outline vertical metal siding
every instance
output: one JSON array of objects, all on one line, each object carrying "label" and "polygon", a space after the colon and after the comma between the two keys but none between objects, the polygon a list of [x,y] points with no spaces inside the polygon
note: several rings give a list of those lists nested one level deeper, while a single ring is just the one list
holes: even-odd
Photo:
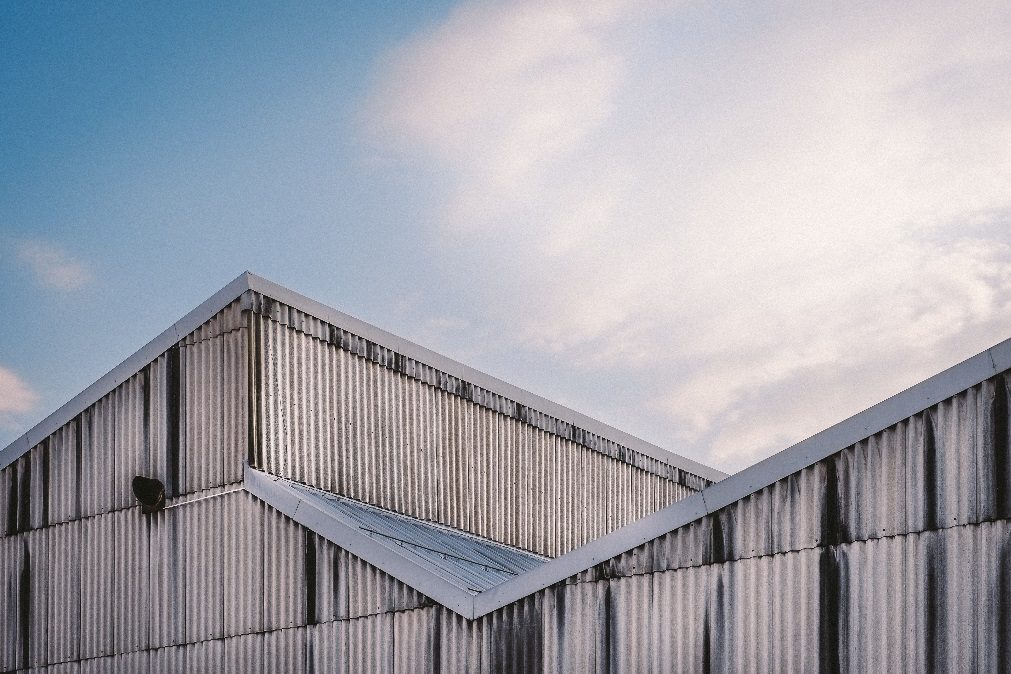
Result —
[{"label": "vertical metal siding", "polygon": [[77,517],[79,485],[77,483],[77,443],[78,425],[76,420],[63,426],[49,438],[48,505],[48,519],[50,524],[66,522]]},{"label": "vertical metal siding", "polygon": [[221,497],[224,501],[223,552],[221,560],[223,566],[224,634],[230,636],[262,631],[264,610],[264,535],[263,504],[247,492],[241,491]]},{"label": "vertical metal siding", "polygon": [[80,520],[82,549],[81,584],[81,658],[93,658],[112,654],[114,650],[113,635],[114,616],[113,593],[116,548],[115,543],[115,522],[113,516],[97,516]]},{"label": "vertical metal siding", "polygon": [[691,493],[689,489],[657,474],[639,468],[456,395],[323,340],[264,317],[253,316],[260,352],[263,467],[269,472],[421,518],[431,519],[543,554],[557,555]]},{"label": "vertical metal siding", "polygon": [[81,539],[82,527],[76,522],[58,524],[44,530],[49,540],[48,608],[47,621],[49,630],[47,663],[58,663],[76,660],[80,657],[80,644],[82,589],[81,580],[82,558]]},{"label": "vertical metal siding", "polygon": [[544,671],[561,672],[608,672],[609,653],[608,614],[608,599],[609,585],[607,581],[555,586],[545,591],[544,604]]},{"label": "vertical metal siding", "polygon": [[147,649],[149,645],[151,596],[149,552],[150,538],[150,518],[142,514],[139,508],[132,508],[107,515],[114,521],[113,538],[107,542],[108,554],[106,562],[113,568],[112,586],[114,653],[124,653]]},{"label": "vertical metal siding", "polygon": [[287,629],[268,632],[263,635],[263,649],[264,674],[287,674],[291,672],[305,672],[307,667],[307,655],[306,632],[304,628]]},{"label": "vertical metal siding", "polygon": [[390,613],[385,613],[357,618],[348,621],[348,661],[350,670],[382,674],[392,674],[394,670],[394,616]]},{"label": "vertical metal siding", "polygon": [[186,557],[183,553],[185,523],[178,513],[190,505],[161,511],[150,517],[150,590],[151,594],[150,623],[150,639],[152,647],[161,647],[186,643],[186,588],[187,572],[185,566]]},{"label": "vertical metal siding", "polygon": [[349,621],[344,620],[313,625],[307,628],[307,671],[332,674],[347,674],[358,669],[352,669],[348,661],[349,647]]},{"label": "vertical metal siding", "polygon": [[264,604],[264,629],[268,631],[305,624],[306,614],[304,565],[305,547],[305,536],[301,527],[281,513],[259,502],[258,507],[262,509],[265,527],[263,536],[264,574],[263,598]]},{"label": "vertical metal siding", "polygon": [[224,639],[224,667],[222,671],[225,674],[261,674],[264,670],[264,635],[260,633],[253,633]]},{"label": "vertical metal siding", "polygon": [[146,652],[120,654],[87,660],[80,663],[79,674],[148,674],[151,670],[150,655]]},{"label": "vertical metal siding", "polygon": [[432,607],[398,612],[393,614],[394,645],[393,662],[393,671],[397,674],[424,674],[441,670],[441,662],[436,661],[437,655],[436,647],[438,636],[438,615],[436,609]]},{"label": "vertical metal siding", "polygon": [[222,529],[224,525],[225,500],[228,496],[209,498],[176,508],[176,516],[181,520],[181,554],[185,571],[185,594],[186,642],[224,637],[223,612],[223,577],[224,573]]}]

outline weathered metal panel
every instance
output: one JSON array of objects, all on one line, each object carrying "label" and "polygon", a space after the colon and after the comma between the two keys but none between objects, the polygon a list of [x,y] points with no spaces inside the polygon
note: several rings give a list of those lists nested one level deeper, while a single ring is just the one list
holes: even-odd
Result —
[{"label": "weathered metal panel", "polygon": [[263,617],[265,630],[273,630],[306,624],[306,591],[304,562],[305,556],[305,534],[303,528],[281,513],[262,503],[264,527],[263,541],[264,569],[264,581],[263,592],[264,610]]},{"label": "weathered metal panel", "polygon": [[0,472],[0,531],[17,532],[130,507],[135,504],[130,485],[133,475],[144,474],[164,480],[170,495],[189,493],[240,480],[248,443],[248,374],[246,332],[238,302],[201,328],[203,339],[185,338],[184,347],[176,349],[181,371],[173,375],[169,357],[165,353],[138,370]]},{"label": "weathered metal panel", "polygon": [[412,609],[430,603],[420,593],[345,550],[314,534],[310,534],[306,544],[316,550],[311,565],[307,565],[307,576],[311,583],[307,596],[311,593],[315,605],[314,622],[340,620],[378,613]]},{"label": "weathered metal panel", "polygon": [[548,589],[544,595],[544,671],[563,672],[607,672],[609,665],[608,603],[609,587],[608,581],[595,582],[556,586]]},{"label": "weathered metal panel", "polygon": [[392,674],[394,670],[394,616],[391,612],[357,618],[348,621],[348,661],[350,670],[382,674]]},{"label": "weathered metal panel", "polygon": [[24,549],[16,535],[0,536],[0,666],[5,671],[13,671],[19,663],[19,653],[20,578],[21,558]]},{"label": "weathered metal panel", "polygon": [[471,621],[451,611],[438,606],[439,626],[438,655],[442,666],[441,671],[452,672],[482,672],[482,635],[486,632],[481,627],[485,620]]},{"label": "weathered metal panel", "polygon": [[[306,631],[304,627],[279,630],[265,633],[263,646],[264,650],[264,674],[287,674],[291,672],[302,672],[307,671],[307,658]],[[361,671],[370,671],[365,668]]]},{"label": "weathered metal panel", "polygon": [[225,665],[225,640],[217,639],[213,640],[167,647],[150,652],[150,674],[174,674],[178,672],[223,672]]},{"label": "weathered metal panel", "polygon": [[260,633],[251,633],[224,639],[224,663],[223,674],[262,674],[264,667],[264,635]]},{"label": "weathered metal panel", "polygon": [[80,521],[82,551],[81,560],[81,633],[80,654],[83,659],[110,655],[114,654],[114,637],[113,630],[115,614],[119,609],[113,604],[116,548],[115,541],[115,517],[111,515],[90,517]]},{"label": "weathered metal panel", "polygon": [[975,642],[979,672],[1011,672],[1011,603],[1008,599],[1011,595],[1011,521],[1003,521],[981,524],[978,545],[978,558],[976,566],[964,572],[978,580],[980,590],[977,595],[976,612],[977,633]]},{"label": "weathered metal panel", "polygon": [[1004,494],[1011,492],[1011,462],[1007,399],[1003,374],[927,409],[771,485],[757,491],[688,526],[677,529],[577,576],[582,580],[713,563],[955,526],[982,521],[1004,511]]},{"label": "weathered metal panel", "polygon": [[424,674],[441,671],[441,662],[437,661],[438,625],[438,614],[434,607],[418,609],[393,613],[394,625],[394,636],[393,671],[397,674]]},{"label": "weathered metal panel", "polygon": [[44,530],[48,538],[49,558],[47,623],[49,630],[47,662],[56,663],[77,660],[80,656],[81,611],[82,601],[82,548],[81,541],[82,527],[80,521],[57,524]]},{"label": "weathered metal panel", "polygon": [[347,568],[348,553],[324,538],[312,533],[306,545],[312,545],[314,549],[313,560],[314,572],[311,576],[315,583],[315,612],[314,621],[319,623],[349,618],[349,590]]},{"label": "weathered metal panel", "polygon": [[356,664],[356,668],[352,669],[348,661],[349,653],[349,620],[322,623],[307,627],[307,661],[308,671],[335,674],[347,674],[353,671],[359,671]]},{"label": "weathered metal panel", "polygon": [[264,607],[264,505],[247,492],[239,491],[221,497],[224,501],[223,556],[224,633],[229,636],[262,631]]},{"label": "weathered metal panel", "polygon": [[163,647],[185,643],[187,619],[186,610],[186,591],[187,571],[185,567],[186,557],[184,553],[185,537],[185,521],[178,513],[190,505],[160,511],[150,517],[150,576],[151,580],[150,639],[152,647]]},{"label": "weathered metal panel", "polygon": [[113,486],[115,410],[114,393],[109,393],[81,414],[82,426],[81,497],[81,516],[88,516],[108,512],[112,498]]},{"label": "weathered metal panel", "polygon": [[150,474],[148,433],[150,429],[144,425],[148,420],[149,403],[148,399],[149,383],[146,367],[109,393],[110,402],[114,408],[112,420],[112,480],[108,508],[113,509],[127,508],[135,503],[131,487],[131,479],[137,474]]},{"label": "weathered metal panel", "polygon": [[222,529],[224,525],[225,500],[229,496],[219,496],[196,501],[172,509],[181,522],[181,552],[184,568],[186,632],[186,642],[194,642],[209,639],[218,639],[224,636],[223,597],[223,581],[224,573]]},{"label": "weathered metal panel", "polygon": [[[119,654],[82,661],[79,670],[80,674],[147,674],[152,671],[150,662],[152,658],[148,651]],[[211,670],[188,670],[192,671],[213,671]]]},{"label": "weathered metal panel", "polygon": [[66,522],[77,517],[79,484],[78,477],[78,423],[76,420],[63,426],[49,438],[48,497],[48,523]]},{"label": "weathered metal panel", "polygon": [[1011,523],[1006,521],[960,526],[655,573],[559,586],[545,590],[545,658],[551,672],[567,668],[589,672],[606,660],[610,672],[695,671],[782,672],[832,671],[1002,671],[1010,650],[1011,612],[1007,599],[1011,584]]},{"label": "weathered metal panel", "polygon": [[141,512],[140,508],[135,507],[107,515],[114,520],[113,538],[108,542],[110,550],[108,562],[113,568],[112,586],[114,651],[120,654],[149,648],[151,592],[149,553],[151,518]]},{"label": "weathered metal panel", "polygon": [[261,317],[255,317],[263,392],[260,404],[264,470],[420,518],[427,518],[544,554],[556,555],[687,495],[691,490],[671,479],[669,471],[658,474],[645,469],[657,460],[636,459],[640,467],[603,453],[490,408],[461,395],[406,374],[330,341],[325,331],[322,339]]},{"label": "weathered metal panel", "polygon": [[179,349],[182,366],[184,398],[184,438],[181,449],[182,472],[181,487],[183,491],[189,492],[222,483],[225,451],[222,441],[223,416],[221,406],[224,397],[222,389],[223,379],[222,366],[223,340],[220,336],[186,345]]}]

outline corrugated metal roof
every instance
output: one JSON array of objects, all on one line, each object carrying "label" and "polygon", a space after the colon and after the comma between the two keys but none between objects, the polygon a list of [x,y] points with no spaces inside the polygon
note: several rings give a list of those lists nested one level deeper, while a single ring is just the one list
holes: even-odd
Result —
[{"label": "corrugated metal roof", "polygon": [[475,594],[544,564],[548,558],[435,523],[420,520],[348,498],[293,482],[282,478],[283,482],[328,513],[350,527],[356,527],[365,536],[396,550],[413,561],[461,588]]},{"label": "corrugated metal roof", "polygon": [[[469,598],[548,562],[548,558],[439,524],[421,520],[255,470],[247,467],[246,488],[281,511],[335,543],[398,577],[403,574],[411,578],[400,578],[432,596],[447,586]],[[418,571],[425,572],[438,581],[425,583]]]}]

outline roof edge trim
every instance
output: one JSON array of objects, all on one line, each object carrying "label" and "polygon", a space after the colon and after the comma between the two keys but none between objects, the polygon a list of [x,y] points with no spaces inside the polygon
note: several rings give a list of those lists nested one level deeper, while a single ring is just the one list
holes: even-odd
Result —
[{"label": "roof edge trim", "polygon": [[281,479],[245,465],[244,470],[244,489],[282,513],[338,546],[355,555],[455,612],[469,619],[474,617],[474,595],[456,587],[441,577],[332,517],[284,483]]}]

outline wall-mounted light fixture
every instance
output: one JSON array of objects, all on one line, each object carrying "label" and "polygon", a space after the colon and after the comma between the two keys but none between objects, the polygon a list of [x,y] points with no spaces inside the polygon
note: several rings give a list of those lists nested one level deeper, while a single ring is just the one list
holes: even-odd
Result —
[{"label": "wall-mounted light fixture", "polygon": [[163,508],[165,503],[165,491],[163,483],[158,479],[137,475],[132,479],[132,488],[134,494],[142,506],[142,512],[146,514],[154,513]]}]

